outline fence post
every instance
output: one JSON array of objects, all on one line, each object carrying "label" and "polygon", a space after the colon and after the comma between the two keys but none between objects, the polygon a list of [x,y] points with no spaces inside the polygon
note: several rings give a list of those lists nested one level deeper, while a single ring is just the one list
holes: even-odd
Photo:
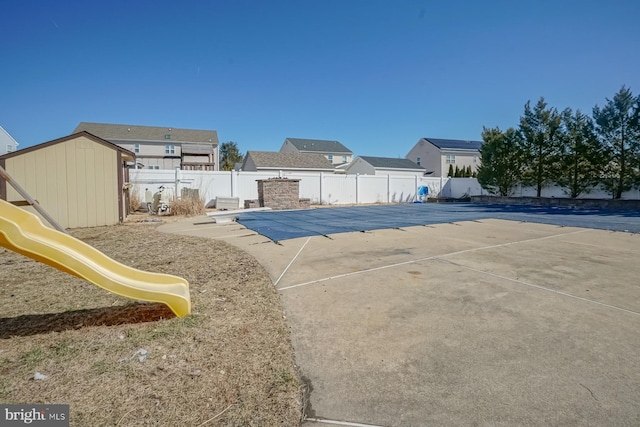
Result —
[{"label": "fence post", "polygon": [[359,204],[359,178],[360,174],[356,174],[355,181],[355,203],[358,204]]},{"label": "fence post", "polygon": [[390,203],[390,185],[391,187],[390,178],[390,174],[388,174],[387,177],[387,203]]},{"label": "fence post", "polygon": [[323,204],[322,200],[323,186],[323,181],[324,173],[322,172],[320,172],[319,185],[319,204],[321,205]]},{"label": "fence post", "polygon": [[237,177],[234,172],[233,169],[231,172],[230,170],[231,178],[230,182],[231,188],[231,192],[230,190],[231,196],[231,197],[235,197],[236,196],[237,188],[236,190],[237,182]]},{"label": "fence post", "polygon": [[180,168],[178,165],[175,169],[175,195],[174,197],[177,201],[179,198],[179,194],[180,174]]}]

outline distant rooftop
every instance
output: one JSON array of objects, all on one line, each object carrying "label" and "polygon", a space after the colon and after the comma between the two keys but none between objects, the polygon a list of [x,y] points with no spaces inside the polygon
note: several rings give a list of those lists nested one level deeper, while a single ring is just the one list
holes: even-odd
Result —
[{"label": "distant rooftop", "polygon": [[352,154],[352,151],[339,142],[338,141],[309,139],[291,138],[286,138],[285,142],[288,141],[296,147],[300,151],[306,151],[324,153],[339,153]]},{"label": "distant rooftop", "polygon": [[423,167],[408,159],[404,158],[393,158],[379,157],[363,156],[359,156],[360,158],[376,168],[403,169],[407,169],[424,170]]},{"label": "distant rooftop", "polygon": [[479,141],[461,140],[445,139],[427,138],[423,138],[432,144],[440,149],[470,150],[479,151],[483,143],[484,142]]},{"label": "distant rooftop", "polygon": [[81,122],[72,133],[86,131],[107,140],[114,141],[167,141],[195,143],[209,143],[218,144],[218,138],[216,130],[206,130],[184,129],[168,127],[141,126],[137,125],[113,124]]},{"label": "distant rooftop", "polygon": [[290,168],[299,169],[319,169],[334,170],[333,166],[322,154],[312,153],[287,153],[259,151],[248,151],[245,159],[245,163],[248,158],[252,159],[256,167],[261,168],[281,168],[286,169]]}]

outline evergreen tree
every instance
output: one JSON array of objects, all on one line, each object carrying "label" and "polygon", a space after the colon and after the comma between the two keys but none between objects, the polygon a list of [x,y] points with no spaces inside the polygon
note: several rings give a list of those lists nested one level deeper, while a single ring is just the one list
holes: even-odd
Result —
[{"label": "evergreen tree", "polygon": [[447,177],[454,177],[454,171],[452,163],[451,165],[450,163],[448,172]]},{"label": "evergreen tree", "polygon": [[522,135],[521,146],[524,161],[527,166],[523,172],[522,178],[523,184],[535,186],[537,191],[537,197],[541,197],[541,191],[547,184],[556,180],[558,173],[562,140],[561,133],[561,116],[555,108],[547,109],[547,104],[542,96],[532,109],[529,100],[525,106],[524,114],[520,119],[520,131]]},{"label": "evergreen tree", "polygon": [[622,193],[630,189],[635,185],[640,185],[640,96],[634,97],[629,89],[624,86],[614,96],[612,100],[606,99],[606,104],[601,108],[597,105],[593,110],[593,116],[596,123],[596,131],[605,152],[605,165],[603,169],[604,185],[615,199],[621,198]]},{"label": "evergreen tree", "polygon": [[603,151],[596,137],[593,122],[590,117],[577,110],[574,115],[570,108],[562,112],[562,122],[564,139],[560,163],[561,167],[557,180],[558,184],[566,189],[567,194],[573,198],[588,192],[600,182],[600,172],[604,164]]},{"label": "evergreen tree", "polygon": [[454,176],[455,177],[457,178],[460,177],[460,170],[458,166],[456,164]]},{"label": "evergreen tree", "polygon": [[220,148],[220,152],[221,164],[220,170],[229,171],[233,170],[235,164],[243,161],[243,157],[238,150],[237,143],[232,141],[229,141],[222,144]]},{"label": "evergreen tree", "polygon": [[467,178],[470,178],[472,176],[471,167],[472,166],[468,165],[465,170],[465,175],[463,175]]},{"label": "evergreen tree", "polygon": [[517,130],[510,128],[503,132],[497,127],[491,129],[483,128],[482,136],[484,143],[480,150],[481,164],[477,172],[477,178],[481,186],[492,194],[497,194],[501,196],[510,196],[514,188],[520,181],[523,169],[523,158],[521,150],[522,142],[522,136]]}]

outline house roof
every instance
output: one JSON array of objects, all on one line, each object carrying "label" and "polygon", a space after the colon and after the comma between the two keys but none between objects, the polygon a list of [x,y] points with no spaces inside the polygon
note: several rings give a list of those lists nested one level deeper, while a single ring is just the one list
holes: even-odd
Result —
[{"label": "house roof", "polygon": [[284,141],[288,141],[296,147],[299,151],[303,151],[323,153],[338,153],[353,154],[350,150],[338,141],[309,139],[289,138]]},{"label": "house roof", "polygon": [[257,168],[278,169],[276,168],[289,169],[315,169],[334,170],[333,166],[322,154],[312,153],[286,153],[276,152],[254,151],[248,151],[243,164],[243,171],[247,160],[250,157]]},{"label": "house roof", "polygon": [[29,147],[9,153],[0,156],[0,160],[22,155],[26,153],[44,148],[53,145],[71,140],[80,137],[85,137],[95,142],[106,146],[123,154],[123,159],[127,161],[134,161],[136,157],[134,153],[106,140],[85,131],[81,131],[70,135],[46,142]]},{"label": "house roof", "polygon": [[424,170],[424,168],[409,159],[401,158],[372,157],[370,156],[360,156],[358,157],[365,161],[375,168],[390,169],[403,169]]},{"label": "house roof", "polygon": [[[112,124],[85,122],[82,122],[76,128],[74,132],[86,131],[105,139],[116,141],[146,141],[192,143],[209,143],[218,144],[218,136],[216,130],[204,130],[184,129],[168,127],[162,127],[144,126],[120,124]],[[169,138],[165,137],[169,134]]]},{"label": "house roof", "polygon": [[461,140],[443,139],[431,138],[422,138],[424,139],[440,149],[468,150],[479,151],[483,143],[484,142],[479,141]]}]

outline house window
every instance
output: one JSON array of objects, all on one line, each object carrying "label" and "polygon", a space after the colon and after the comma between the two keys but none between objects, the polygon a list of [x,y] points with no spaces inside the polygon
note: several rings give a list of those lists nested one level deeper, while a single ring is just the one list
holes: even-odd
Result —
[{"label": "house window", "polygon": [[477,163],[477,157],[475,154],[473,157],[473,163]]},{"label": "house window", "polygon": [[171,134],[166,134],[165,133],[164,138],[167,140],[171,139]]},{"label": "house window", "polygon": [[344,155],[342,157],[342,162],[345,163],[347,162],[347,157],[348,156]]},{"label": "house window", "polygon": [[165,144],[165,154],[175,154],[175,146],[171,144],[167,144],[166,146]]},{"label": "house window", "polygon": [[447,154],[445,158],[446,160],[446,164],[455,164],[455,155],[449,154]]},{"label": "house window", "polygon": [[148,169],[155,170],[159,170],[159,166],[157,165],[150,165],[149,167],[148,165]]},{"label": "house window", "polygon": [[327,157],[330,163],[331,161],[333,164],[333,155],[331,154],[330,153]]},{"label": "house window", "polygon": [[421,165],[421,158],[419,157],[416,158],[416,163],[417,165]]},{"label": "house window", "polygon": [[6,148],[6,152],[9,153],[11,153],[13,150],[13,146],[9,144],[8,144]]},{"label": "house window", "polygon": [[135,145],[134,143],[134,153],[140,153],[140,144],[136,143]]}]

